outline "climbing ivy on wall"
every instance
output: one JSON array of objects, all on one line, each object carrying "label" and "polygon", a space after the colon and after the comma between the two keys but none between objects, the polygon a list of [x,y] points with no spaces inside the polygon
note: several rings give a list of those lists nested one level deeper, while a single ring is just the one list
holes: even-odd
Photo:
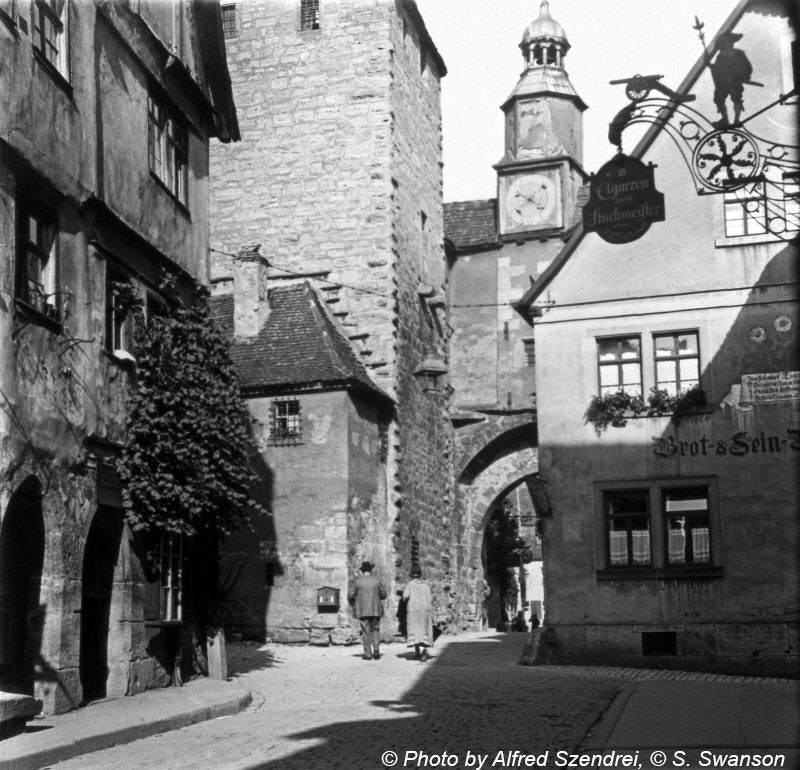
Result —
[{"label": "climbing ivy on wall", "polygon": [[199,286],[195,303],[188,307],[176,303],[169,312],[144,321],[140,300],[129,303],[134,317],[134,352],[137,368],[129,409],[126,441],[119,467],[127,519],[133,530],[153,535],[163,532],[221,538],[242,527],[249,527],[251,517],[264,511],[247,493],[257,481],[248,461],[249,436],[247,412],[239,392],[239,386],[228,351],[228,343],[209,316],[208,292]]}]

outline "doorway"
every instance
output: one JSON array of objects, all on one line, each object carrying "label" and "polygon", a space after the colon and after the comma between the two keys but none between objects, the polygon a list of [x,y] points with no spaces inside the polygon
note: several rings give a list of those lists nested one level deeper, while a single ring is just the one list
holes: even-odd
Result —
[{"label": "doorway", "polygon": [[124,525],[123,509],[99,505],[90,527],[84,553],[82,577],[81,629],[80,646],[80,676],[84,702],[101,699],[107,697],[109,631],[115,572],[118,560]]},{"label": "doorway", "polygon": [[40,597],[45,547],[41,489],[38,479],[30,476],[11,497],[0,530],[0,690],[33,696],[35,664],[41,652],[43,609],[40,605]]}]

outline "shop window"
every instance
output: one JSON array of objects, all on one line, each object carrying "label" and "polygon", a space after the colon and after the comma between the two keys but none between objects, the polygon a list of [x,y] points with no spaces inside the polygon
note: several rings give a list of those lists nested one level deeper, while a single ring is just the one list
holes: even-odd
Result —
[{"label": "shop window", "polygon": [[606,526],[606,546],[608,565],[612,567],[629,567],[648,566],[651,562],[649,496],[647,490],[634,490],[632,491],[609,491],[604,493],[604,502]]},{"label": "shop window", "polygon": [[664,521],[666,537],[666,561],[667,565],[682,564],[711,564],[709,505],[708,488],[675,488],[662,491]]},{"label": "shop window", "polygon": [[222,26],[225,39],[230,39],[238,36],[236,12],[237,13],[235,4],[225,4],[221,5],[221,9]]},{"label": "shop window", "polygon": [[188,132],[177,117],[167,106],[165,101],[151,93],[148,99],[148,145],[150,170],[169,192],[184,206],[188,205]]},{"label": "shop window", "polygon": [[320,29],[320,13],[319,0],[301,0],[300,9],[300,27],[301,31],[314,30]]},{"label": "shop window", "polygon": [[619,338],[602,338],[597,340],[599,388],[602,396],[624,391],[632,395],[642,393],[641,352],[641,339],[637,336]]},{"label": "shop window", "polygon": [[299,399],[282,399],[274,401],[271,408],[269,444],[275,446],[294,445],[302,443],[302,417]]},{"label": "shop window", "polygon": [[653,339],[656,375],[656,388],[667,392],[671,397],[684,393],[690,389],[699,385],[699,349],[697,332],[680,332],[654,335]]},{"label": "shop window", "polygon": [[19,238],[18,243],[17,298],[29,309],[53,321],[59,321],[59,306],[57,287],[58,251],[58,234],[55,213],[45,209],[39,209],[23,204],[19,204]]},{"label": "shop window", "polygon": [[69,80],[68,63],[68,2],[64,0],[35,0],[32,8],[33,14],[33,46],[42,59],[60,75],[65,79]]}]

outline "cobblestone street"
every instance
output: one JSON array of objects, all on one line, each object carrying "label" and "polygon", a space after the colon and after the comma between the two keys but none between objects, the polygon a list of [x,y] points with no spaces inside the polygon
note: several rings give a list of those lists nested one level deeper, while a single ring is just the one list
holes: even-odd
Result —
[{"label": "cobblestone street", "polygon": [[525,635],[468,634],[457,638],[439,639],[430,663],[417,663],[403,645],[386,645],[381,660],[366,662],[360,658],[360,646],[343,648],[231,646],[228,654],[234,678],[253,691],[254,705],[242,713],[56,764],[57,770],[147,768],[278,768],[310,770],[314,768],[380,768],[383,751],[396,751],[402,764],[406,750],[440,755],[445,751],[464,756],[468,750],[494,755],[498,750],[530,752],[575,748],[624,684],[619,679],[569,674],[515,665],[523,649]]}]

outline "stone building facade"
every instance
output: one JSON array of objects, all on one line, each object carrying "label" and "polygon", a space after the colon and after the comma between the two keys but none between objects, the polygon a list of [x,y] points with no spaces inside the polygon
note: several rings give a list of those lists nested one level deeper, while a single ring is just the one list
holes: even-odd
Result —
[{"label": "stone building facade", "polygon": [[459,612],[465,628],[488,621],[492,626],[502,622],[505,610],[498,575],[506,565],[488,564],[483,539],[489,519],[506,503],[535,559],[526,570],[525,603],[541,616],[543,604],[540,519],[547,511],[547,499],[539,479],[536,410],[535,351],[531,329],[513,309],[513,304],[555,258],[580,217],[576,196],[586,177],[582,167],[582,112],[587,108],[570,81],[564,64],[570,45],[566,32],[550,14],[549,2],[541,2],[538,17],[524,29],[520,46],[524,62],[522,76],[501,108],[505,116],[504,153],[497,165],[497,199],[445,203],[445,234],[448,259],[448,312],[453,334],[451,341],[452,416],[456,431],[456,464],[457,516],[459,520],[460,577],[467,587]]},{"label": "stone building facade", "polygon": [[[442,242],[442,197],[440,79],[447,72],[413,1],[399,0],[347,0],[335,1],[265,0],[228,5],[228,60],[242,128],[242,145],[213,148],[211,159],[212,198],[212,281],[223,282],[233,273],[230,256],[245,244],[259,243],[273,276],[304,275],[320,290],[373,380],[397,405],[389,421],[383,500],[377,501],[365,528],[348,544],[350,580],[364,557],[374,562],[390,588],[385,633],[393,632],[397,585],[405,581],[412,561],[418,560],[433,581],[444,613],[452,603],[455,527],[452,517],[452,437],[445,384],[448,334],[444,312],[445,264]],[[280,565],[315,560],[317,534],[309,532],[309,544],[291,544],[280,534],[293,525],[291,507],[273,509],[276,531],[275,554]],[[266,609],[266,631],[305,628],[282,620],[289,608],[274,604]],[[316,606],[291,607],[296,616],[316,611]],[[348,586],[342,575],[336,587],[346,596]],[[352,496],[347,505],[353,511],[360,503]]]},{"label": "stone building facade", "polygon": [[171,681],[169,674],[153,655],[170,619],[156,613],[153,624],[145,624],[145,580],[124,521],[114,464],[124,438],[127,387],[132,376],[131,329],[117,291],[123,284],[142,292],[151,311],[159,302],[160,271],[170,270],[183,290],[208,279],[208,144],[213,135],[228,141],[238,133],[225,63],[218,4],[141,2],[136,8],[122,3],[11,3],[0,8],[0,296],[0,689],[41,697],[46,712],[64,711],[90,699],[133,693]]},{"label": "stone building facade", "polygon": [[[644,164],[654,164],[656,188],[664,195],[664,218],[621,244],[580,227],[570,242],[518,304],[531,323],[536,346],[540,468],[553,510],[543,529],[547,611],[540,659],[787,676],[800,674],[798,583],[800,408],[798,344],[798,143],[796,104],[778,97],[797,91],[796,4],[770,0],[741,1],[708,45],[713,62],[727,39],[747,54],[756,84],[745,84],[743,122],[735,126],[721,122],[709,63],[700,57],[668,104],[663,97],[653,103],[660,116],[630,154]],[[621,393],[645,398],[661,394],[649,410],[628,408],[619,427],[596,421]],[[693,127],[674,141],[678,125]],[[747,161],[725,159],[728,152]]]}]

